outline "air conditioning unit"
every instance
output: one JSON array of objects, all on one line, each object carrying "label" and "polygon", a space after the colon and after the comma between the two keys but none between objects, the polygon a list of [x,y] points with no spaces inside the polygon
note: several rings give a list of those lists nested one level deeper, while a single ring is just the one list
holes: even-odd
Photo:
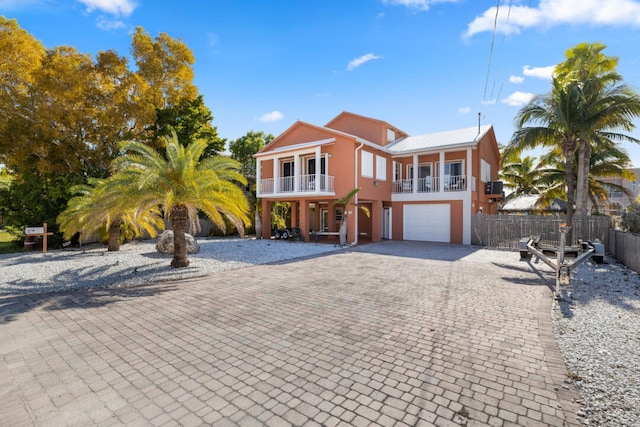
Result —
[{"label": "air conditioning unit", "polygon": [[489,194],[494,195],[499,194],[501,195],[503,191],[503,182],[501,181],[491,181],[485,183],[485,194]]}]

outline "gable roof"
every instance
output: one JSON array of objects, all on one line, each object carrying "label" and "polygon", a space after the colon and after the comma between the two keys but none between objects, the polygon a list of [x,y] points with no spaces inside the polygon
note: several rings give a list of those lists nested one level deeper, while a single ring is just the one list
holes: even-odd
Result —
[{"label": "gable roof", "polygon": [[473,146],[492,128],[492,124],[479,127],[472,127],[449,131],[410,136],[393,143],[386,148],[393,154],[397,154],[417,151],[434,150],[439,150],[445,148],[457,148],[465,146]]}]

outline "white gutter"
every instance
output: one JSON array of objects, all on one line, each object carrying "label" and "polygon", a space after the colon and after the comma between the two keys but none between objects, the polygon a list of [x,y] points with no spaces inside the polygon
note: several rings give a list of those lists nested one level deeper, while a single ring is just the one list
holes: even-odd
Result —
[{"label": "white gutter", "polygon": [[[356,192],[355,197],[355,240],[350,244],[353,246],[357,245],[358,241],[358,210],[357,212],[358,206],[358,192]],[[355,188],[358,188],[358,151],[362,148],[364,144],[364,140],[360,140],[360,145],[356,148],[355,153],[355,160],[354,164],[355,176]],[[345,209],[348,209],[348,206],[345,206]]]}]

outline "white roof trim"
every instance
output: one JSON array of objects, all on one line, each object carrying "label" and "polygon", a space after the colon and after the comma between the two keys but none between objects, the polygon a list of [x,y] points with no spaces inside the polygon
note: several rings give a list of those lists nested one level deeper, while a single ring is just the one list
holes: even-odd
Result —
[{"label": "white roof trim", "polygon": [[254,155],[254,157],[262,157],[271,156],[275,154],[284,152],[293,151],[325,145],[335,142],[336,138],[330,138],[321,140],[302,143],[287,146],[279,147],[273,149],[263,153],[259,153]]}]

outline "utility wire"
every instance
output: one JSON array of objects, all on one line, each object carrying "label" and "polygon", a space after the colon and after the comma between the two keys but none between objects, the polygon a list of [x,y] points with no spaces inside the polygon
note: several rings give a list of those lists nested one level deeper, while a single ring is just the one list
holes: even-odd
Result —
[{"label": "utility wire", "polygon": [[485,101],[487,92],[489,76],[490,76],[491,66],[492,59],[495,39],[495,32],[496,34],[498,16],[499,14],[500,0],[497,0],[496,11],[494,21],[494,25],[492,33],[491,43],[490,50],[487,72],[483,97],[483,101]]}]

